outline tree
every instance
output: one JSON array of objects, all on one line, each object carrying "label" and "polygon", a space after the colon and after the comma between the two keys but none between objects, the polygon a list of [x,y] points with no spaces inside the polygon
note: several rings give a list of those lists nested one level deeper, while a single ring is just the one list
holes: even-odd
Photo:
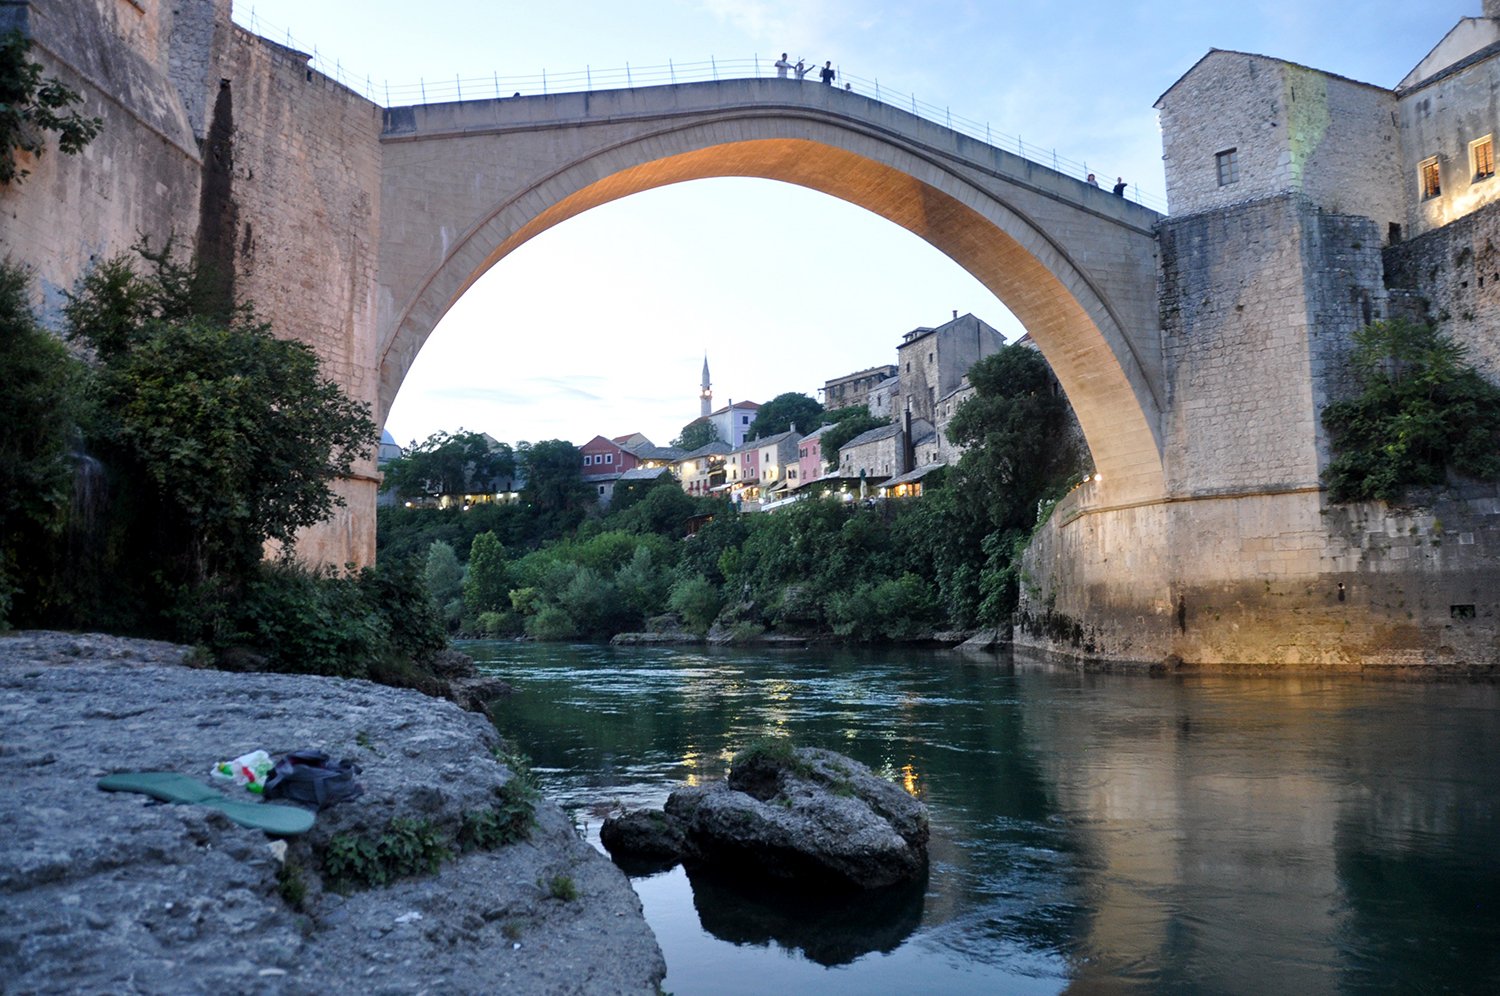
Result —
[{"label": "tree", "polygon": [[195,585],[218,573],[242,578],[260,561],[266,540],[292,545],[298,530],[327,518],[342,500],[332,492],[331,481],[350,474],[355,460],[371,451],[378,437],[366,405],[349,399],[335,383],[322,377],[316,354],[305,344],[279,339],[243,305],[213,314],[194,313],[194,281],[182,277],[189,269],[163,255],[147,256],[156,265],[140,276],[126,257],[113,260],[86,278],[65,309],[70,335],[93,348],[99,360],[94,389],[98,404],[91,434],[106,460],[136,491],[135,507],[141,518],[135,543],[162,563],[166,583]]},{"label": "tree", "polygon": [[1078,472],[1080,456],[1070,442],[1068,402],[1054,390],[1049,366],[1037,350],[1012,344],[977,362],[968,374],[976,393],[959,407],[947,431],[951,441],[968,448],[958,467],[962,487],[982,496],[991,524],[998,529],[1019,528],[1029,529],[1035,524],[1037,502]]},{"label": "tree", "polygon": [[[1014,608],[1019,585],[1014,565],[1038,520],[1038,508],[1048,500],[1059,497],[1084,469],[1085,458],[1072,443],[1070,407],[1054,389],[1049,367],[1038,351],[1014,343],[977,362],[968,373],[976,394],[960,406],[948,428],[950,441],[968,447],[953,477],[955,503],[947,512],[949,534],[968,536],[969,565],[949,564],[954,573],[940,587],[956,585],[971,592],[977,579],[980,621],[996,625]],[[975,550],[972,540],[980,536],[979,549]]]},{"label": "tree", "polygon": [[40,158],[46,149],[46,132],[57,132],[59,150],[65,154],[75,155],[97,136],[103,124],[100,118],[82,115],[68,108],[83,98],[54,77],[43,78],[41,65],[27,58],[31,43],[16,29],[0,37],[0,184],[21,183],[30,172],[17,166],[16,149]]},{"label": "tree", "polygon": [[1357,332],[1350,362],[1362,392],[1357,397],[1327,406],[1322,415],[1335,454],[1324,474],[1332,501],[1399,500],[1408,486],[1444,484],[1450,471],[1482,480],[1500,477],[1500,391],[1464,361],[1464,348],[1429,325],[1394,319],[1373,324]]},{"label": "tree", "polygon": [[[8,619],[12,596],[21,588],[37,583],[35,566],[48,559],[43,552],[46,540],[63,529],[74,474],[68,451],[79,413],[78,392],[82,372],[61,341],[41,328],[30,309],[28,298],[29,277],[20,267],[0,261],[0,382],[6,386],[0,393],[0,629]],[[20,573],[28,565],[27,578]]]},{"label": "tree", "polygon": [[775,397],[760,408],[756,418],[750,425],[749,438],[765,438],[788,431],[794,423],[804,434],[819,426],[824,407],[809,396],[794,392],[786,392]]},{"label": "tree", "polygon": [[475,616],[485,612],[502,611],[510,607],[509,593],[510,588],[504,547],[492,531],[475,535],[471,545],[467,570],[463,585],[463,598],[466,611]]},{"label": "tree", "polygon": [[688,451],[696,449],[721,438],[716,424],[707,418],[700,417],[682,427],[679,436],[671,442],[671,446]]},{"label": "tree", "polygon": [[595,501],[595,494],[582,480],[582,453],[576,446],[564,440],[545,440],[531,445],[524,450],[523,460],[526,482],[522,492],[522,499],[543,516],[581,516],[583,511]]},{"label": "tree", "polygon": [[445,542],[435,540],[428,549],[425,565],[424,580],[433,605],[451,625],[456,625],[461,614],[464,583],[464,570],[451,546]]},{"label": "tree", "polygon": [[384,468],[385,479],[401,498],[450,495],[492,489],[496,481],[514,475],[515,454],[509,444],[491,441],[481,433],[461,431],[453,434],[441,431],[435,433],[400,457],[389,461]]}]

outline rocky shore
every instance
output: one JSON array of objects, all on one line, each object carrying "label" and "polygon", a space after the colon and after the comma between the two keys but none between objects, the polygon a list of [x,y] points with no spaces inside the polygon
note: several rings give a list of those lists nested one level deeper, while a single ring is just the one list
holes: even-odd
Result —
[{"label": "rocky shore", "polygon": [[[197,670],[184,666],[182,646],[91,635],[22,633],[0,638],[0,784],[8,795],[0,814],[0,983],[5,992],[415,993],[420,992],[655,993],[666,970],[661,954],[625,875],[580,839],[558,807],[539,799],[528,839],[474,848],[473,819],[496,808],[514,774],[496,756],[500,738],[483,716],[419,693],[353,680]],[[320,812],[312,832],[282,842],[237,825],[216,810],[97,790],[99,777],[122,770],[174,770],[207,781],[212,764],[260,747],[274,756],[313,747],[359,762],[364,795]],[[399,879],[386,886],[335,891],[325,875],[328,850],[402,835],[424,841],[438,871]]]}]

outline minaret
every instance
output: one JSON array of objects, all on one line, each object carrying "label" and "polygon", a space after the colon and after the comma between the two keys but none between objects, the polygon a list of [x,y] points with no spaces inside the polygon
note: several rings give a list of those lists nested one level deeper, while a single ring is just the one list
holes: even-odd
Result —
[{"label": "minaret", "polygon": [[712,408],[712,396],[708,363],[705,352],[702,374],[700,397],[700,415],[705,417],[711,414]]}]

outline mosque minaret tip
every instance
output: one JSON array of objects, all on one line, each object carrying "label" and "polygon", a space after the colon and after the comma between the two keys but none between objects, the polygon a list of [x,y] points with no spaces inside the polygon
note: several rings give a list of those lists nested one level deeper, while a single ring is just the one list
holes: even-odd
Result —
[{"label": "mosque minaret tip", "polygon": [[712,410],[712,395],[710,383],[710,375],[707,357],[705,352],[702,374],[700,397],[700,416],[708,416]]}]

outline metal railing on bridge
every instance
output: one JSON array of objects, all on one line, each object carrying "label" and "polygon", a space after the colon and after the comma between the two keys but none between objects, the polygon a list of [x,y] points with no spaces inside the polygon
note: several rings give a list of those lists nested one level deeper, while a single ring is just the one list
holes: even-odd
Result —
[{"label": "metal railing on bridge", "polygon": [[[530,74],[498,74],[421,79],[414,83],[397,84],[360,77],[320,53],[316,46],[299,45],[290,32],[262,22],[251,9],[246,27],[255,34],[310,55],[309,67],[384,107],[468,100],[524,96],[776,76],[774,61],[756,55],[748,59],[708,59],[703,61],[593,68],[560,72],[544,70]],[[1098,182],[1109,188],[1109,172],[1060,154],[1056,149],[1027,143],[1021,137],[992,130],[990,124],[953,113],[949,107],[923,101],[915,94],[896,90],[878,79],[850,74],[838,68],[838,89],[863,95],[1082,181],[1093,173],[1105,178]],[[1125,198],[1164,214],[1168,208],[1164,199],[1133,184],[1127,188]],[[820,85],[815,64],[808,69],[805,85]]]}]

